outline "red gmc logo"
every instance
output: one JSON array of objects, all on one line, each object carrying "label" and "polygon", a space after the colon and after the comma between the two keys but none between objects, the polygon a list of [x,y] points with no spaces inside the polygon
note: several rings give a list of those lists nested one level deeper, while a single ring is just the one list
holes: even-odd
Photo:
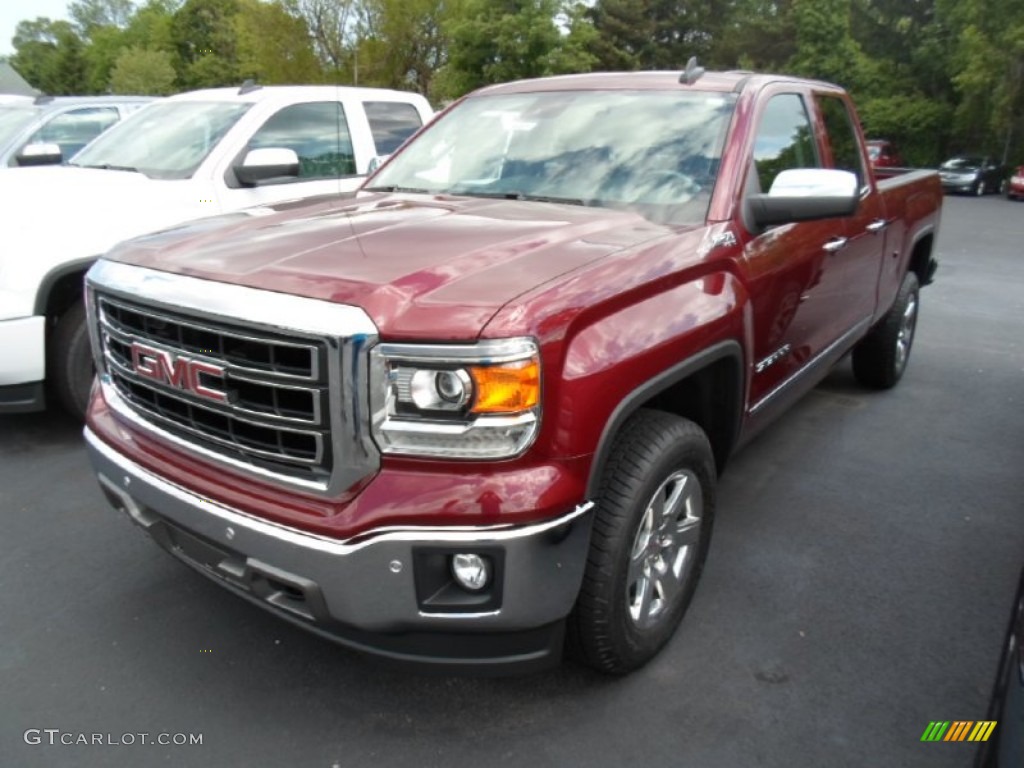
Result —
[{"label": "red gmc logo", "polygon": [[211,363],[194,360],[185,356],[176,356],[169,351],[148,346],[134,341],[131,346],[132,366],[137,374],[208,399],[225,404],[229,401],[227,393],[209,388],[203,385],[200,379],[200,374],[205,374],[223,379],[225,372],[223,367]]}]

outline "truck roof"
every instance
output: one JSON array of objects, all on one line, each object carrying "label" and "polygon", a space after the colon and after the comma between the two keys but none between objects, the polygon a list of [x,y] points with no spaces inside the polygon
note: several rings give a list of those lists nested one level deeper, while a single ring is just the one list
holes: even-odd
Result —
[{"label": "truck roof", "polygon": [[174,95],[167,98],[168,101],[198,101],[203,100],[216,101],[255,102],[279,100],[333,100],[339,94],[359,99],[394,100],[409,101],[420,96],[414,93],[388,89],[325,85],[314,86],[283,86],[227,87],[197,90]]},{"label": "truck roof", "polygon": [[824,82],[804,79],[791,76],[756,74],[746,71],[706,72],[691,86],[680,84],[681,70],[673,71],[609,72],[568,75],[517,81],[511,83],[495,85],[480,89],[475,93],[492,95],[497,94],[569,90],[663,90],[675,88],[688,88],[701,91],[736,92],[750,88],[756,89],[773,82],[789,82],[833,89],[838,87]]}]

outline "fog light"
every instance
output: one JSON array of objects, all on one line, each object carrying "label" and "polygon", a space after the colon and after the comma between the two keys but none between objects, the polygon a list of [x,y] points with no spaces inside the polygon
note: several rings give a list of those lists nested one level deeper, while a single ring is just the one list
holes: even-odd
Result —
[{"label": "fog light", "polygon": [[489,584],[491,573],[491,568],[488,559],[480,555],[466,553],[452,555],[451,567],[452,573],[459,585],[470,591],[479,591]]}]

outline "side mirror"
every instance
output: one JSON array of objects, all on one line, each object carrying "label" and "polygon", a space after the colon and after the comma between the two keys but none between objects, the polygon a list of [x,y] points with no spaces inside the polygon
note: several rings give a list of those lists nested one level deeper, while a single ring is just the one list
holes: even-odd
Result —
[{"label": "side mirror", "polygon": [[240,164],[235,165],[233,169],[238,180],[246,186],[255,186],[271,181],[281,181],[299,177],[299,158],[294,150],[286,148],[259,148],[249,150]]},{"label": "side mirror", "polygon": [[63,160],[62,150],[58,144],[50,143],[27,144],[16,156],[18,166],[36,166],[61,164]]},{"label": "side mirror", "polygon": [[378,155],[371,158],[368,164],[367,171],[367,175],[371,175],[377,170],[389,159],[390,155]]},{"label": "side mirror", "polygon": [[760,227],[806,221],[849,216],[855,212],[859,203],[859,184],[856,175],[846,171],[827,169],[793,169],[779,172],[768,194],[751,195],[747,200],[753,221]]}]

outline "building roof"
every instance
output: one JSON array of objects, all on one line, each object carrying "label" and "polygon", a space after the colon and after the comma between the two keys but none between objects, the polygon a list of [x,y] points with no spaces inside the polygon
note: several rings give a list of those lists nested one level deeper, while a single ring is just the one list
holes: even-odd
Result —
[{"label": "building roof", "polygon": [[0,94],[5,94],[35,96],[38,92],[25,81],[9,63],[5,61],[0,61]]}]

